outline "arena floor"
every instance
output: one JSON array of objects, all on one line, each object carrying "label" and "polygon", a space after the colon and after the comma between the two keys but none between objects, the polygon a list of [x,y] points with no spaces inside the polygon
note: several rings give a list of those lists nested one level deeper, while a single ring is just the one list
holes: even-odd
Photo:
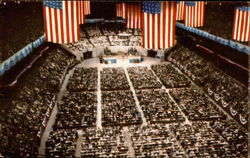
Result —
[{"label": "arena floor", "polygon": [[[189,125],[193,128],[193,124],[197,124],[197,122],[189,120],[188,118],[174,99],[171,95],[169,91],[175,88],[166,88],[159,78],[151,68],[151,65],[166,65],[170,64],[181,74],[185,76],[191,83],[190,87],[194,87],[201,91],[203,90],[192,81],[189,77],[184,74],[176,67],[169,62],[165,61],[160,63],[159,59],[154,58],[150,57],[145,57],[143,63],[133,64],[134,63],[128,64],[127,63],[121,64],[122,63],[116,64],[102,64],[99,62],[99,58],[95,58],[89,59],[83,61],[79,64],[74,67],[66,76],[61,89],[58,95],[57,103],[62,101],[63,96],[67,90],[66,88],[70,78],[74,75],[74,69],[79,68],[88,68],[93,67],[98,69],[98,78],[96,96],[97,94],[97,114],[95,130],[101,130],[106,127],[102,127],[102,95],[100,75],[100,71],[105,68],[116,68],[121,67],[125,70],[126,77],[130,87],[130,91],[132,91],[134,100],[135,100],[136,108],[141,115],[142,123],[138,125],[139,129],[146,129],[149,125],[148,131],[154,123],[150,123],[145,117],[141,106],[137,96],[136,91],[130,78],[128,73],[127,68],[132,67],[147,67],[154,75],[157,79],[157,81],[161,83],[161,88],[155,88],[158,89],[162,89],[168,94],[170,99],[175,103],[175,105],[181,113],[181,115],[185,118],[185,122],[178,122],[184,125]],[[52,128],[56,121],[56,116],[58,112],[58,104],[53,109],[52,113],[49,120],[41,140],[41,144],[39,148],[39,155],[45,155],[45,142],[47,141],[51,131],[53,130]],[[130,128],[131,127],[133,128],[133,124],[132,126],[121,126],[121,130],[125,141],[125,145],[129,148],[126,154],[129,157],[135,157],[136,152],[133,146],[134,143],[131,137]],[[84,129],[77,129],[78,136],[78,140],[77,138],[76,144],[75,157],[81,157],[82,145]],[[170,126],[178,124],[176,122],[172,123],[155,124],[161,126],[171,131]],[[203,92],[216,107],[222,111],[224,110],[205,93]],[[208,121],[204,120],[200,122],[207,124],[212,131],[216,133],[216,131],[212,129],[209,125]],[[183,152],[186,151],[181,147],[180,142],[176,141],[177,145],[180,147],[180,151]],[[225,112],[229,119],[233,118]],[[157,151],[161,154],[164,154],[160,151]],[[152,139],[151,143],[155,142]]]}]

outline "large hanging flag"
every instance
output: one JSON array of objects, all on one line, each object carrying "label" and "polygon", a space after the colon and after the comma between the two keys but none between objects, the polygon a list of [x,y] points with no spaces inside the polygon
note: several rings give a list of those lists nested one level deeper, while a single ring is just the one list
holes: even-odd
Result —
[{"label": "large hanging flag", "polygon": [[165,1],[159,2],[148,2],[144,1],[142,6],[143,10],[142,23],[142,46],[145,48],[154,49],[158,49],[167,48],[173,46],[175,43],[175,35],[176,13],[176,2]]},{"label": "large hanging flag", "polygon": [[90,1],[83,1],[84,3],[84,14],[87,15],[91,13],[90,10]]},{"label": "large hanging flag", "polygon": [[80,38],[79,19],[78,6],[78,2],[76,1],[49,1],[45,0],[43,3],[44,24],[45,35],[46,39],[48,42],[59,43],[66,43],[75,42],[79,40]]},{"label": "large hanging flag", "polygon": [[126,17],[125,15],[126,21],[126,28],[140,29],[141,27],[141,7],[140,3],[127,3],[126,6]]},{"label": "large hanging flag", "polygon": [[125,17],[126,10],[125,3],[116,3],[116,15],[117,17],[121,17],[125,19],[126,15]]},{"label": "large hanging flag", "polygon": [[250,41],[250,7],[237,7],[235,10],[234,16],[234,20],[232,34],[232,39],[245,42]]},{"label": "large hanging flag", "polygon": [[85,1],[78,1],[79,5],[78,3],[79,17],[79,24],[84,24],[85,22],[85,4],[84,6]]},{"label": "large hanging flag", "polygon": [[188,1],[190,2],[185,2],[185,18],[184,22],[186,26],[193,27],[197,27],[204,26],[205,7],[205,2],[199,1],[200,2],[192,1]]},{"label": "large hanging flag", "polygon": [[185,2],[183,1],[177,1],[176,14],[176,20],[184,20],[185,10]]}]

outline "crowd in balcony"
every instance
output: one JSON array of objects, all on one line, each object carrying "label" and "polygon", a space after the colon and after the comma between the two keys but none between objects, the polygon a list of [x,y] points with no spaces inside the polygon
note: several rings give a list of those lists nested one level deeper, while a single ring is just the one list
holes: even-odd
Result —
[{"label": "crowd in balcony", "polygon": [[[202,88],[209,93],[212,98],[220,104],[227,106],[227,108],[231,109],[233,115],[237,113],[239,117],[244,117],[243,119],[247,121],[248,111],[243,109],[247,109],[247,105],[244,99],[248,96],[247,88],[236,80],[217,68],[211,63],[206,60],[197,54],[193,51],[189,49],[179,45],[176,50],[172,51],[168,57],[168,60],[174,64],[183,72]],[[237,106],[241,104],[241,107]]]},{"label": "crowd in balcony", "polygon": [[16,87],[15,87],[2,96],[0,96],[0,104],[1,108],[0,113],[0,119],[1,125],[0,129],[1,140],[0,147],[0,151],[3,155],[22,156],[33,156],[38,153],[37,149],[39,145],[40,141],[41,133],[45,126],[47,118],[50,116],[50,112],[54,104],[53,99],[55,95],[60,89],[63,73],[66,69],[71,60],[69,56],[63,52],[56,49],[50,49],[50,52],[43,57],[39,62],[33,65],[32,69],[30,69],[26,75],[21,77],[22,81],[17,83]]},{"label": "crowd in balcony", "polygon": [[95,36],[99,37],[97,36],[102,36],[102,34],[99,27],[98,26],[90,25],[86,26],[86,25],[83,27],[85,32],[87,32],[87,35],[91,37]]},{"label": "crowd in balcony", "polygon": [[110,44],[106,36],[93,36],[95,37],[91,37],[90,40],[95,47],[101,48],[110,46]]},{"label": "crowd in balcony", "polygon": [[67,86],[67,89],[70,91],[95,91],[97,88],[97,81],[98,75],[97,68],[75,68],[73,75],[71,77]]},{"label": "crowd in balcony", "polygon": [[101,89],[104,90],[126,90],[130,89],[124,69],[121,67],[117,67],[115,68],[103,68],[101,72]]},{"label": "crowd in balcony", "polygon": [[86,34],[85,33],[81,31],[80,34],[80,41],[75,42],[71,43],[65,44],[66,47],[70,49],[74,52],[82,52],[87,51],[93,48],[93,44],[86,38]]}]

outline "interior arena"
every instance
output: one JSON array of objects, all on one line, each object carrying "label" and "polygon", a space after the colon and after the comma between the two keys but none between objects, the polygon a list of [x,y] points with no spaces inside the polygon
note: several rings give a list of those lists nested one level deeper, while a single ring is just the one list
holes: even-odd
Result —
[{"label": "interior arena", "polygon": [[0,0],[0,157],[46,157],[50,158],[75,157],[92,157],[185,158],[248,158],[249,89],[250,19],[250,3],[246,1],[223,2],[219,1],[151,1],[80,1]]}]

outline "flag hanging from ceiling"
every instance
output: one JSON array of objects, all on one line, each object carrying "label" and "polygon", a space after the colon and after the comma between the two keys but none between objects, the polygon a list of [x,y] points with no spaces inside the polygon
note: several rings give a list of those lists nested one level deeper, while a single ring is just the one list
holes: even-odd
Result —
[{"label": "flag hanging from ceiling", "polygon": [[82,1],[78,1],[79,5],[78,3],[79,17],[79,24],[84,24],[85,22],[85,9],[84,11],[85,8],[84,3],[86,2]]},{"label": "flag hanging from ceiling", "polygon": [[159,2],[148,2],[144,1],[142,6],[143,10],[142,23],[142,45],[144,48],[155,49],[159,49],[168,48],[174,45],[175,43],[175,35],[176,13],[176,2],[165,1]]},{"label": "flag hanging from ceiling", "polygon": [[45,35],[46,39],[48,42],[59,43],[68,43],[78,41],[80,38],[79,19],[78,6],[78,2],[76,1],[47,1],[45,0],[43,3],[44,24]]},{"label": "flag hanging from ceiling", "polygon": [[234,20],[232,34],[232,39],[245,42],[248,41],[250,41],[250,7],[237,7],[235,10],[234,16]]},{"label": "flag hanging from ceiling", "polygon": [[90,1],[83,1],[84,3],[84,14],[86,15],[90,14]]},{"label": "flag hanging from ceiling", "polygon": [[190,2],[185,2],[185,17],[184,22],[186,26],[193,27],[197,27],[204,26],[205,7],[205,2],[199,1],[200,2],[192,1],[188,1]]},{"label": "flag hanging from ceiling", "polygon": [[125,9],[126,11],[125,3],[116,3],[116,15],[117,17],[121,17],[125,19],[125,12],[126,14]]},{"label": "flag hanging from ceiling", "polygon": [[185,2],[183,1],[177,1],[176,14],[176,20],[184,20],[185,10]]},{"label": "flag hanging from ceiling", "polygon": [[141,7],[140,3],[127,3],[126,6],[126,17],[125,15],[126,21],[126,28],[140,29],[141,27]]}]

